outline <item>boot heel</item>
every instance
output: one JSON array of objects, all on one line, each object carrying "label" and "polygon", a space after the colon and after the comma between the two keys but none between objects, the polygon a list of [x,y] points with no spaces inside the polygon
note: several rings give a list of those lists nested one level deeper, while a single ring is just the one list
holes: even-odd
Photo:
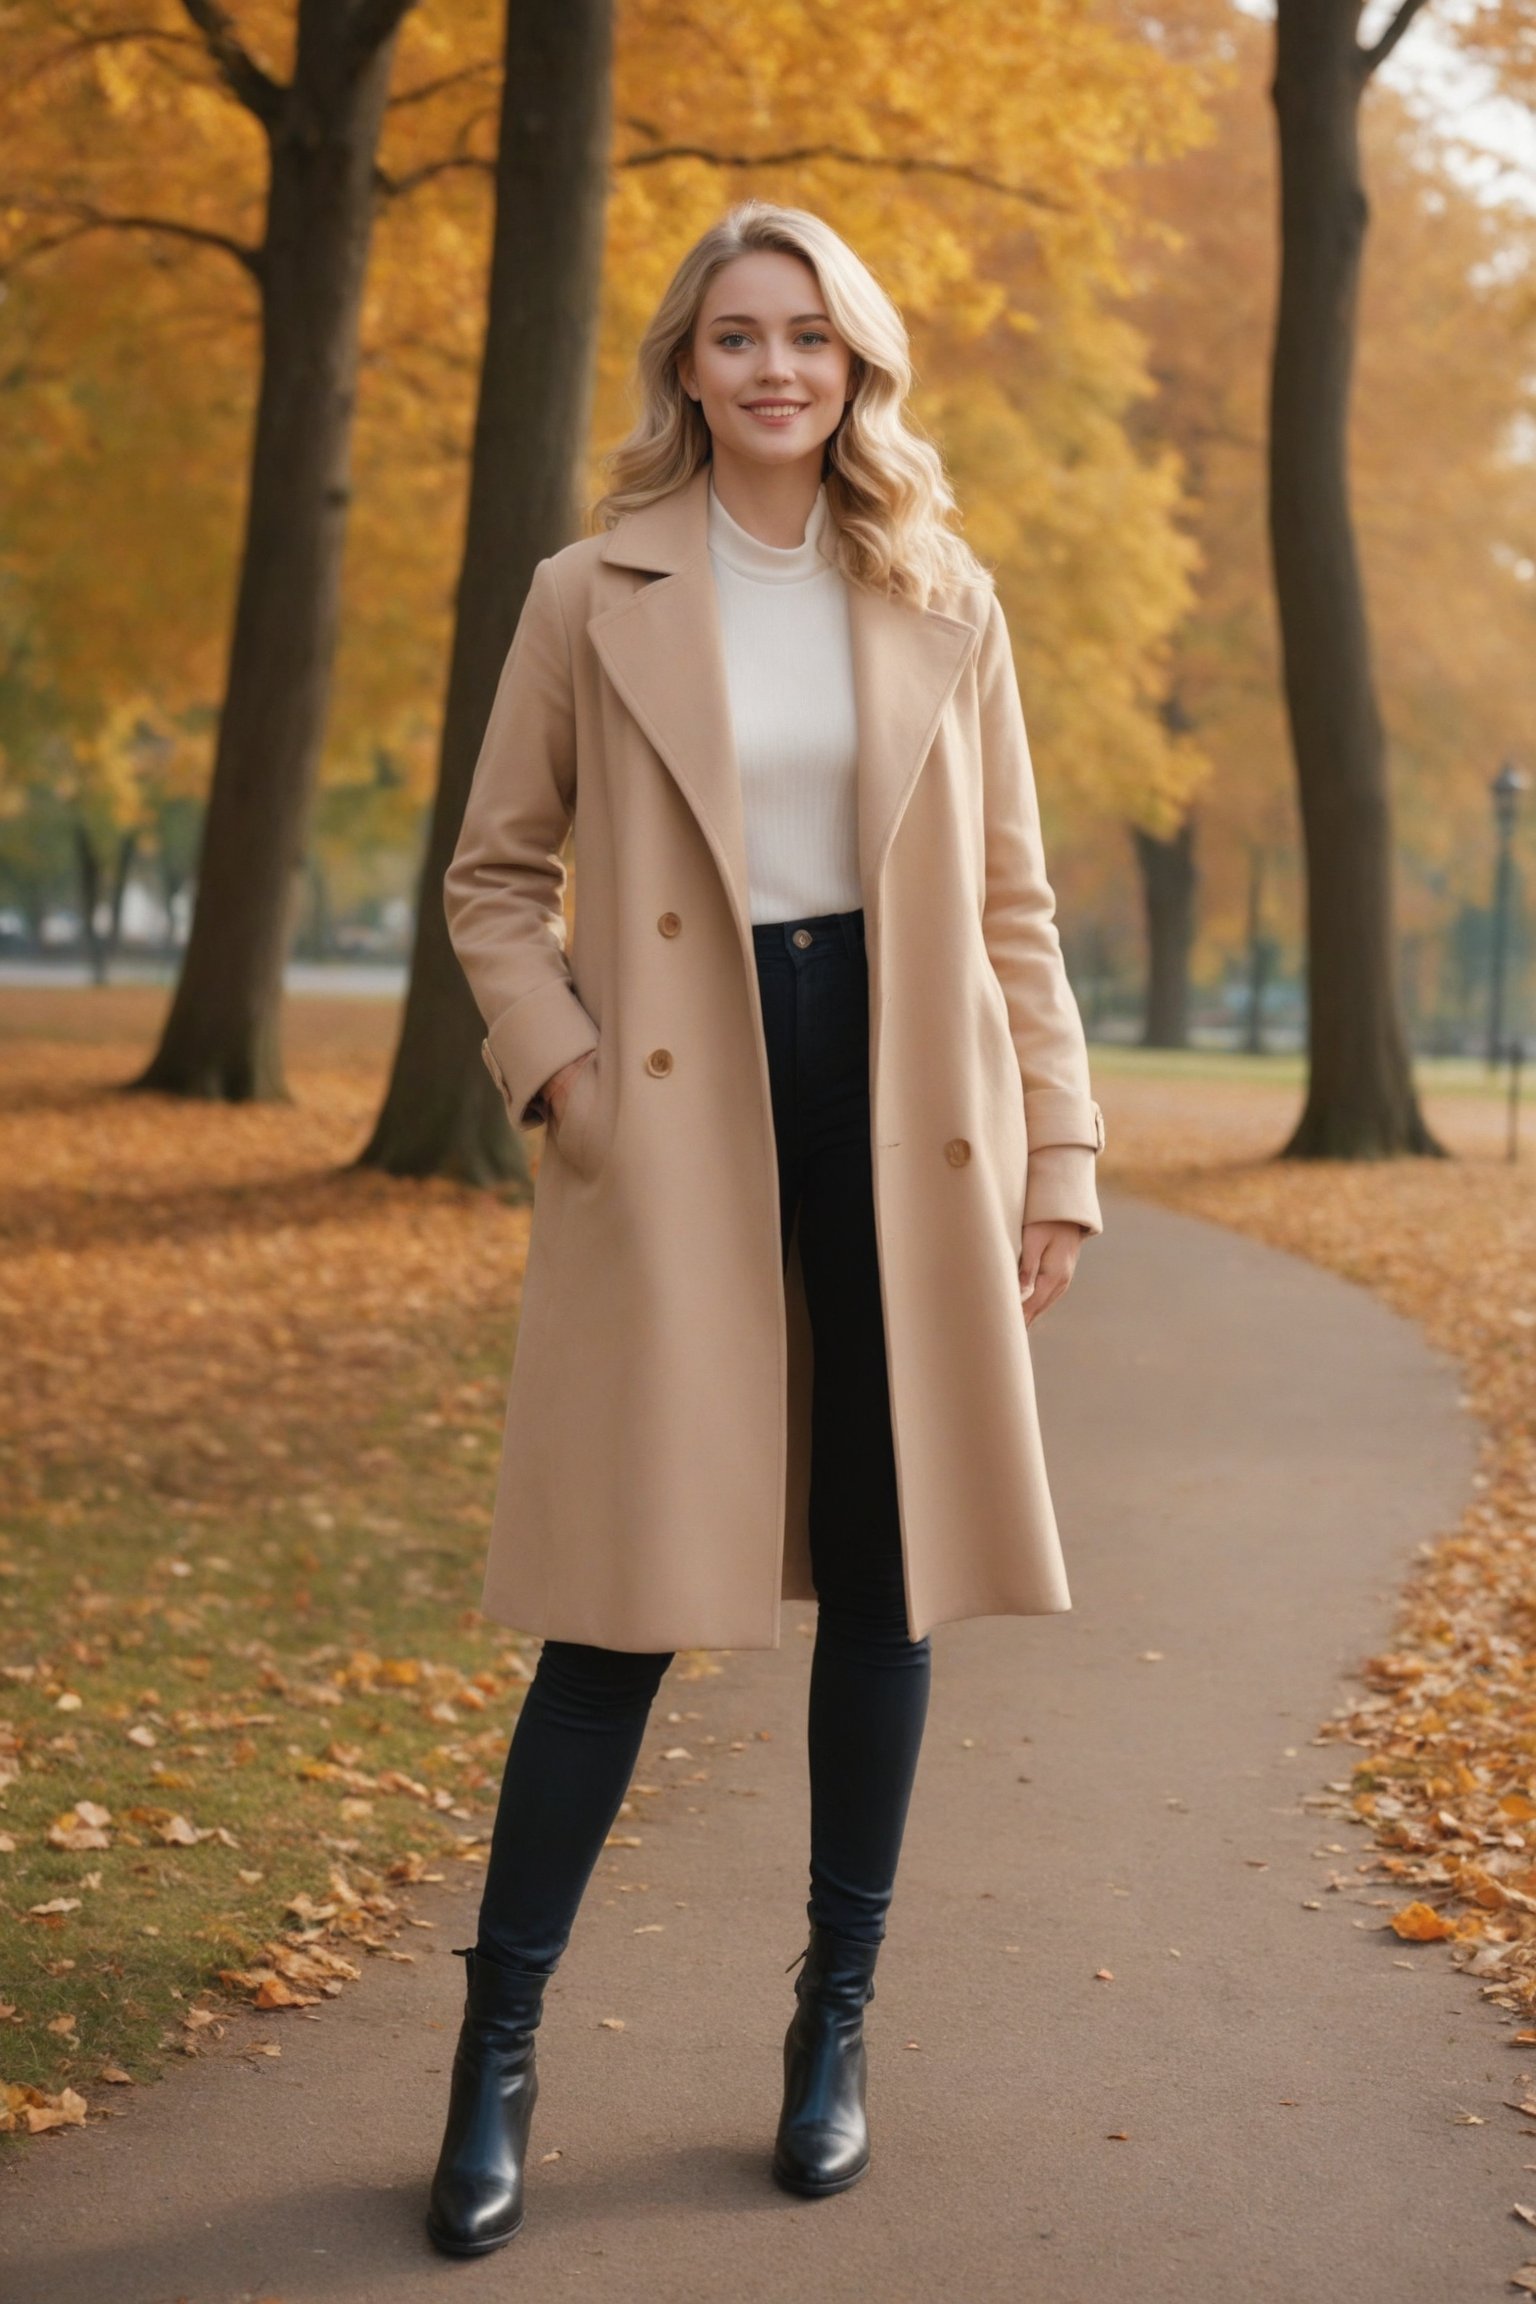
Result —
[{"label": "boot heel", "polygon": [[538,2088],[534,2035],[541,2018],[546,1974],[515,1969],[466,1951],[466,2005],[454,2058],[445,2131],[430,2191],[425,2230],[443,2254],[464,2257],[484,2255],[508,2244],[524,2222],[523,2179],[529,2131]]}]

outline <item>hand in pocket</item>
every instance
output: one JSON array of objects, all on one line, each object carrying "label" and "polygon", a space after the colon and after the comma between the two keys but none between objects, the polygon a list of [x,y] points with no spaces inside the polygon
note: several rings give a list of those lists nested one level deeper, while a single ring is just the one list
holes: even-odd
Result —
[{"label": "hand in pocket", "polygon": [[574,1078],[596,1051],[591,1049],[559,1069],[545,1084],[541,1092],[554,1124],[558,1129]]}]

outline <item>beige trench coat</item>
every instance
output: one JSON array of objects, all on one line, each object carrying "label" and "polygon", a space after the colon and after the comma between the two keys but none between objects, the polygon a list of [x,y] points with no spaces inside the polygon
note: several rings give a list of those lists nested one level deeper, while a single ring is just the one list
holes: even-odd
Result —
[{"label": "beige trench coat", "polygon": [[[781,1598],[812,1597],[807,1535],[811,1338],[795,1239],[785,1279],[767,1060],[751,934],[743,819],[706,522],[708,467],[658,502],[538,563],[500,683],[444,889],[451,939],[488,1029],[483,1052],[516,1123],[556,1069],[591,1048],[540,1159],[482,1607],[492,1618],[534,1634],[633,1650],[777,1647]],[[1060,1612],[1071,1605],[1042,1452],[1017,1267],[1025,1218],[1067,1217],[1101,1230],[1094,1177],[1104,1129],[1053,921],[1030,758],[1007,628],[991,589],[974,583],[927,610],[849,587],[858,737],[858,841],[871,995],[872,1159],[911,1638],[950,1618]],[[577,891],[567,948],[560,851],[573,818]]]}]

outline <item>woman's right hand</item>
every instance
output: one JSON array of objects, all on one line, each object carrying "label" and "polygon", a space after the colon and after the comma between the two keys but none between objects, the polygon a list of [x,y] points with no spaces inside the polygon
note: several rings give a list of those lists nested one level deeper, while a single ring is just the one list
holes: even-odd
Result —
[{"label": "woman's right hand", "polygon": [[575,1076],[595,1051],[589,1049],[580,1056],[558,1070],[544,1085],[540,1093],[553,1120],[557,1126],[562,1118],[566,1099]]}]

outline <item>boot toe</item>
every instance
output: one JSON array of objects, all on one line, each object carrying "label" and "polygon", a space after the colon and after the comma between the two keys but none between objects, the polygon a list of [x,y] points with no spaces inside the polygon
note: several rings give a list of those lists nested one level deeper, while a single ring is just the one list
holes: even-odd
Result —
[{"label": "boot toe", "polygon": [[501,2188],[493,2190],[449,2181],[433,2188],[426,2220],[427,2235],[441,2252],[452,2255],[475,2256],[491,2252],[509,2243],[523,2224],[523,2204]]},{"label": "boot toe", "polygon": [[811,2127],[778,2139],[772,2165],[775,2178],[785,2188],[812,2198],[848,2188],[866,2172],[870,2160],[869,2143],[829,2129]]}]

